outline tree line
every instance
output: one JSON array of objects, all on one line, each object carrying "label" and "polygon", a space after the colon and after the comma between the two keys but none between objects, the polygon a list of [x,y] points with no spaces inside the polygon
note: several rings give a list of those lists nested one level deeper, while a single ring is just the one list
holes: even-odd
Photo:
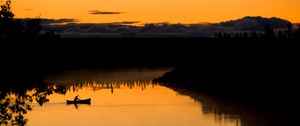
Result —
[{"label": "tree line", "polygon": [[250,38],[255,39],[259,38],[274,39],[299,39],[300,37],[300,24],[296,30],[293,29],[294,26],[293,25],[291,22],[288,22],[286,26],[285,30],[278,30],[276,33],[272,26],[268,24],[265,25],[264,32],[259,33],[257,32],[242,32],[230,34],[231,33],[225,33],[219,32],[219,33],[215,35],[215,37],[220,38]]},{"label": "tree line", "polygon": [[60,36],[56,34],[53,30],[48,31],[44,33],[41,33],[42,28],[41,24],[42,20],[40,18],[30,19],[29,21],[25,22],[24,22],[20,19],[16,19],[14,18],[15,16],[11,9],[11,0],[5,0],[1,6],[0,7],[0,38],[59,38]]}]

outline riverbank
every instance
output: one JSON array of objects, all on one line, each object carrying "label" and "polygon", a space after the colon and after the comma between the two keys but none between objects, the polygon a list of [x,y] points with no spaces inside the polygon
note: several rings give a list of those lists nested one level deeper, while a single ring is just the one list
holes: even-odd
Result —
[{"label": "riverbank", "polygon": [[[226,68],[223,61],[224,60],[240,61],[240,57],[250,57],[254,58],[258,55],[263,54],[257,58],[264,59],[268,59],[270,54],[274,59],[278,55],[284,55],[290,53],[297,53],[298,45],[295,40],[282,40],[278,39],[270,41],[262,39],[240,38],[225,39],[211,38],[111,38],[95,39],[91,38],[71,39],[50,39],[20,40],[18,39],[1,41],[1,48],[0,52],[1,60],[0,66],[1,70],[0,74],[3,79],[10,80],[22,79],[34,80],[36,77],[41,78],[46,74],[56,73],[67,70],[94,69],[111,69],[145,67],[143,68],[177,67],[180,69],[189,66],[199,68],[203,66],[206,61],[211,61],[215,60],[217,62],[206,63],[215,69]],[[236,62],[237,65],[242,65],[242,63]],[[259,61],[258,59],[252,62]]]},{"label": "riverbank", "polygon": [[[219,50],[215,50],[208,54],[198,58],[198,60],[191,60],[194,62],[189,62],[183,63],[173,71],[167,73],[162,77],[156,79],[153,81],[162,83],[167,86],[173,88],[185,89],[203,93],[214,96],[239,102],[243,104],[258,106],[268,106],[276,104],[276,106],[270,106],[274,109],[279,106],[293,106],[295,105],[293,101],[297,98],[298,87],[296,86],[299,82],[298,72],[299,70],[299,62],[297,58],[299,53],[297,49],[299,47],[297,43],[290,45],[282,42],[281,44],[275,43],[268,43],[270,46],[261,46],[258,44],[255,46],[251,46],[244,48],[234,48],[230,47]],[[267,43],[260,43],[263,45],[267,45]]]}]

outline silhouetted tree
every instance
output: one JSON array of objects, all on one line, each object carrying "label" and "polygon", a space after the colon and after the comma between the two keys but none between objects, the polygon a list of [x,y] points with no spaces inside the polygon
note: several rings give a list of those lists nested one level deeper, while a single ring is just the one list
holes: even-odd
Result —
[{"label": "silhouetted tree", "polygon": [[243,37],[246,38],[248,38],[248,34],[249,33],[245,32]]},{"label": "silhouetted tree", "polygon": [[293,24],[290,22],[287,23],[287,28],[288,30],[287,31],[289,35],[293,32],[292,31]]},{"label": "silhouetted tree", "polygon": [[223,38],[227,38],[225,39],[231,38],[230,34],[226,33],[224,33]]},{"label": "silhouetted tree", "polygon": [[24,24],[18,19],[14,19],[14,15],[12,11],[11,10],[11,0],[6,0],[3,5],[0,6],[1,10],[0,11],[0,38],[19,38],[21,35],[21,37],[32,38],[37,38],[42,28],[41,27],[41,19],[33,19],[28,21],[25,28]]},{"label": "silhouetted tree", "polygon": [[215,36],[213,37],[216,37],[217,39],[218,35],[217,33],[213,35]]},{"label": "silhouetted tree", "polygon": [[[29,120],[25,118],[27,113],[33,109],[32,107],[32,103],[34,99],[42,106],[45,103],[49,101],[48,96],[54,93],[66,95],[67,89],[65,86],[55,86],[37,85],[37,87],[31,87],[21,86],[17,88],[13,87],[15,86],[9,87],[4,87],[6,88],[1,87],[4,85],[0,85],[0,121],[0,126],[25,126],[28,121]],[[33,88],[37,89],[31,93],[33,94],[28,94],[28,91],[32,90]],[[14,97],[6,97],[10,95],[14,95]]]},{"label": "silhouetted tree", "polygon": [[37,18],[39,19],[33,19],[28,21],[27,23],[27,27],[25,33],[26,33],[26,37],[31,38],[36,38],[39,33],[40,33],[41,29],[42,29],[40,23],[41,25],[41,19]]},{"label": "silhouetted tree", "polygon": [[3,5],[0,6],[1,10],[0,11],[0,38],[5,38],[9,37],[13,35],[20,35],[23,30],[23,27],[20,20],[14,20],[14,15],[11,10],[11,2],[10,0],[6,0]]},{"label": "silhouetted tree", "polygon": [[251,34],[251,38],[258,38],[258,36],[256,32],[252,32]]},{"label": "silhouetted tree", "polygon": [[48,31],[40,35],[39,38],[44,39],[57,39],[62,37],[58,34],[54,32],[56,31],[53,30],[49,30],[51,31]]},{"label": "silhouetted tree", "polygon": [[265,32],[264,37],[267,38],[275,38],[275,34],[273,28],[268,24],[266,24],[265,28]]},{"label": "silhouetted tree", "polygon": [[240,37],[238,33],[236,33],[235,36],[236,38],[240,38]]},{"label": "silhouetted tree", "polygon": [[279,31],[278,34],[278,38],[283,38],[283,36],[284,36],[282,31]]},{"label": "silhouetted tree", "polygon": [[295,38],[300,39],[300,26],[299,24],[297,31],[295,33]]},{"label": "silhouetted tree", "polygon": [[241,34],[240,32],[239,35],[242,39],[243,35],[242,32]]},{"label": "silhouetted tree", "polygon": [[11,1],[10,0],[6,0],[5,4],[1,5],[0,16],[0,20],[3,21],[8,20],[12,20],[14,16],[14,15],[11,10]]},{"label": "silhouetted tree", "polygon": [[227,38],[227,33],[224,33],[223,36],[223,38]]},{"label": "silhouetted tree", "polygon": [[223,36],[221,32],[218,33],[218,38],[223,38]]}]

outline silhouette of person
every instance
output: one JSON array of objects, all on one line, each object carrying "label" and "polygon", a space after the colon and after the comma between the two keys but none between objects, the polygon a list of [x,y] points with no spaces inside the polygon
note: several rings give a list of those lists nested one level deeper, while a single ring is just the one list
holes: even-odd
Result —
[{"label": "silhouette of person", "polygon": [[79,95],[77,95],[76,97],[75,95],[74,102],[76,102],[80,100],[79,98]]}]

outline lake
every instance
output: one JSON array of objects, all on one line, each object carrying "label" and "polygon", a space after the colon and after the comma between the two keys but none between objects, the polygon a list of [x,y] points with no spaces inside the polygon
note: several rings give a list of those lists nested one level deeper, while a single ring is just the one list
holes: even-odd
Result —
[{"label": "lake", "polygon": [[[161,76],[166,72],[172,69],[122,69],[120,70],[92,70],[70,71],[64,72],[46,77],[41,85],[31,88],[0,89],[1,108],[0,125],[10,125],[47,126],[81,126],[85,125],[90,126],[182,126],[234,126],[267,125],[268,120],[256,113],[229,102],[216,99],[197,92],[167,87],[162,84],[150,81]],[[73,100],[78,94],[81,99],[91,98],[91,104],[80,104],[76,105],[72,104],[67,105],[65,100]]]}]

